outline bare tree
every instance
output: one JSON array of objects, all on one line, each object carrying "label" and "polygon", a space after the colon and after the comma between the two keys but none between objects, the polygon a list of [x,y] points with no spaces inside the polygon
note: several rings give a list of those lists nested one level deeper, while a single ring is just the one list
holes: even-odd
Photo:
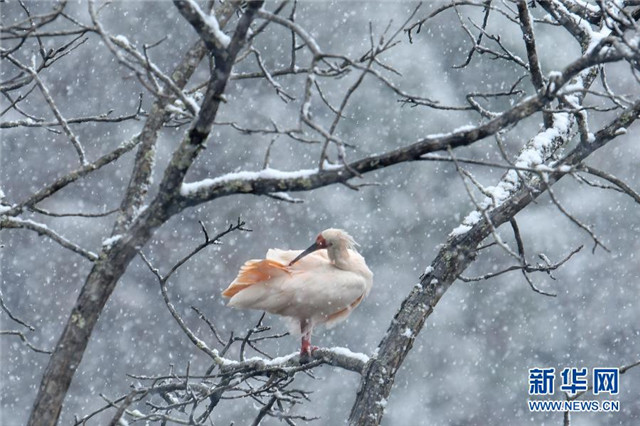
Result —
[{"label": "bare tree", "polygon": [[[538,298],[555,294],[536,285],[536,272],[550,273],[566,264],[582,247],[576,247],[559,260],[541,256],[541,264],[529,261],[515,216],[545,193],[561,213],[592,240],[593,248],[608,249],[595,230],[569,211],[552,187],[563,178],[617,191],[640,203],[634,185],[584,162],[631,129],[640,114],[639,80],[640,64],[640,5],[635,1],[542,0],[530,2],[455,1],[430,8],[416,4],[403,22],[392,22],[382,31],[364,27],[366,46],[357,55],[330,52],[296,18],[298,3],[226,2],[175,1],[172,14],[190,25],[195,42],[171,57],[172,66],[154,60],[154,50],[164,42],[138,45],[125,36],[112,33],[101,17],[107,4],[87,3],[85,20],[74,17],[65,1],[37,13],[28,1],[13,5],[2,25],[2,130],[15,132],[36,128],[63,137],[75,154],[74,165],[59,164],[59,173],[44,186],[23,197],[1,192],[0,228],[34,230],[92,264],[42,377],[29,420],[29,425],[56,425],[69,388],[109,298],[132,261],[140,256],[157,281],[167,309],[195,347],[211,360],[207,371],[130,376],[140,384],[116,399],[104,396],[105,406],[76,420],[79,425],[110,409],[114,426],[124,418],[182,424],[205,424],[221,399],[253,399],[260,407],[252,423],[256,425],[269,415],[291,424],[314,419],[289,409],[310,399],[308,392],[297,386],[296,378],[326,363],[361,375],[361,383],[348,421],[352,425],[380,425],[397,374],[423,326],[454,281],[482,281],[517,269]],[[203,250],[220,242],[228,233],[250,231],[241,218],[213,237],[202,223],[204,241],[168,268],[146,254],[148,243],[158,229],[185,210],[232,195],[251,194],[296,203],[292,195],[339,183],[355,191],[370,184],[366,173],[408,162],[452,162],[474,207],[448,236],[438,253],[399,307],[375,353],[366,355],[344,350],[318,349],[307,363],[295,354],[276,358],[245,358],[248,348],[262,353],[261,344],[284,335],[270,332],[262,319],[242,336],[224,337],[205,314],[193,307],[216,339],[213,344],[198,336],[175,308],[166,286],[177,270]],[[468,39],[467,50],[456,66],[463,69],[479,61],[501,61],[509,69],[499,90],[485,89],[481,84],[466,93],[466,102],[433,99],[406,85],[387,55],[401,42],[418,49],[431,19],[448,13]],[[366,80],[374,83],[382,95],[397,100],[399,108],[410,106],[446,114],[475,114],[475,123],[440,134],[420,134],[378,154],[362,155],[359,149],[368,142],[343,138],[341,127]],[[108,51],[144,95],[133,94],[133,109],[115,116],[110,110],[92,115],[73,115],[62,106],[47,76],[59,63],[73,56],[84,44]],[[98,213],[57,213],[40,206],[69,186],[115,163],[126,169],[125,154],[136,151],[118,208]],[[213,140],[218,127],[249,137],[269,138],[260,170],[217,174],[189,183],[184,180],[205,148],[218,152],[225,149]],[[291,123],[259,127],[240,118],[223,116],[225,106],[238,101],[229,97],[229,84],[262,81],[292,113]],[[76,216],[103,219],[113,214],[112,231],[98,249],[85,248],[38,219]],[[549,27],[565,32],[580,48],[580,53],[563,59],[553,73],[541,65],[541,49],[535,35]],[[283,139],[297,144],[316,167],[287,171],[270,168],[273,147]],[[89,125],[121,126],[125,122],[139,129],[111,151],[95,156],[97,136]],[[474,278],[462,273],[490,246],[498,247],[515,265]],[[491,138],[502,157],[499,161],[461,155],[459,149]],[[45,351],[28,340],[29,321],[18,318],[0,296],[3,310],[17,326],[1,334],[20,337],[32,350]],[[162,133],[169,128],[179,140],[166,165],[156,162]],[[502,178],[492,186],[485,186],[468,170],[472,165],[504,170]],[[611,65],[622,67],[633,89],[623,94],[610,84],[606,72]],[[520,32],[526,57],[521,57],[500,35],[514,29]],[[272,52],[260,39],[270,31],[277,31],[282,39],[280,52]],[[521,137],[527,119],[540,121],[539,132]],[[507,145],[513,146],[514,135],[521,135],[517,155],[510,155]],[[31,113],[31,101],[47,107],[48,112]],[[231,348],[237,348],[238,360],[226,358]],[[490,26],[491,19],[500,19],[505,28]],[[500,234],[513,233],[513,244]],[[153,181],[154,172],[161,176],[157,185]]]}]

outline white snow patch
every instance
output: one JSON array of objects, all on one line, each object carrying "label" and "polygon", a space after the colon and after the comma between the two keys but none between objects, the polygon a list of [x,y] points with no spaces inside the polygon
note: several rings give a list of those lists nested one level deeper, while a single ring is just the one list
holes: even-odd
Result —
[{"label": "white snow patch", "polygon": [[215,16],[209,15],[204,15],[204,19],[207,24],[209,29],[222,46],[222,47],[227,48],[231,41],[231,38],[221,30],[218,22]]},{"label": "white snow patch", "polygon": [[385,408],[387,405],[387,399],[383,398],[379,401],[376,401],[376,405],[381,406],[379,407]]},{"label": "white snow patch", "polygon": [[123,35],[118,35],[113,37],[114,39],[114,41],[123,46],[129,48],[132,46],[127,37]]},{"label": "white snow patch", "polygon": [[620,128],[616,130],[614,134],[617,136],[626,134],[627,133],[627,129],[624,127],[620,127]]},{"label": "white snow patch", "polygon": [[453,237],[467,233],[472,227],[467,225],[462,224],[457,227],[453,229],[449,235]]},{"label": "white snow patch", "polygon": [[290,354],[279,357],[277,357],[271,360],[263,360],[265,364],[266,365],[271,366],[280,365],[284,364],[299,354],[298,352],[295,352]]},{"label": "white snow patch", "polygon": [[555,170],[555,169],[546,165],[542,164],[535,167],[536,170],[542,172],[554,172]]},{"label": "white snow patch", "polygon": [[229,366],[233,365],[238,364],[238,361],[233,360],[225,358],[219,355],[219,353],[217,349],[212,349],[213,354],[217,357],[217,363],[222,366]]},{"label": "white snow patch", "polygon": [[327,171],[343,169],[344,167],[344,165],[340,164],[334,164],[325,159],[322,166],[323,170],[327,170]]},{"label": "white snow patch", "polygon": [[295,203],[301,203],[303,200],[299,198],[295,198],[290,196],[288,193],[282,192],[273,192],[275,193],[271,193],[271,195],[281,200],[290,202]]},{"label": "white snow patch", "polygon": [[463,222],[464,223],[468,225],[474,225],[479,222],[482,216],[479,211],[473,211],[467,215]]},{"label": "white snow patch", "polygon": [[294,171],[283,171],[267,168],[260,171],[242,171],[230,173],[212,179],[210,178],[195,182],[187,183],[182,184],[180,192],[182,196],[188,196],[198,192],[204,189],[236,180],[241,180],[250,181],[262,179],[286,179],[305,178],[318,173],[319,169],[305,169]]},{"label": "white snow patch", "polygon": [[452,133],[456,133],[470,131],[475,129],[477,127],[471,124],[467,124],[467,125],[460,126],[454,129]]},{"label": "white snow patch", "polygon": [[364,363],[368,362],[370,358],[366,354],[353,352],[347,348],[341,347],[333,347],[328,350],[338,355],[344,356],[350,358],[358,360]]},{"label": "white snow patch", "polygon": [[474,210],[467,215],[464,219],[461,225],[455,228],[449,235],[454,237],[460,235],[464,234],[470,230],[475,224],[479,222],[482,216],[479,211]]},{"label": "white snow patch", "polygon": [[405,328],[405,329],[402,334],[402,336],[409,338],[413,338],[413,333],[409,328]]},{"label": "white snow patch", "polygon": [[469,125],[464,125],[456,128],[450,132],[446,133],[436,133],[430,134],[425,137],[425,139],[435,139],[449,137],[456,133],[460,133],[469,131],[474,130],[477,126],[472,125],[468,124]]},{"label": "white snow patch", "polygon": [[140,417],[146,417],[143,413],[136,409],[134,409],[129,412],[131,416],[142,418]]},{"label": "white snow patch", "polygon": [[192,0],[187,0],[190,4],[196,11],[205,22],[208,28],[208,32],[212,34],[220,44],[223,48],[227,48],[230,43],[231,38],[222,31],[217,20],[214,15],[209,15],[202,11],[202,10],[196,2]]},{"label": "white snow patch", "polygon": [[432,266],[428,266],[424,271],[424,275],[426,275],[430,274],[434,270]]},{"label": "white snow patch", "polygon": [[148,206],[147,204],[140,206],[135,209],[132,216],[132,221],[137,219],[141,214],[147,210]]},{"label": "white snow patch", "polygon": [[117,234],[104,240],[103,239],[102,246],[106,248],[111,246],[116,242],[122,238],[122,236],[121,234]]}]

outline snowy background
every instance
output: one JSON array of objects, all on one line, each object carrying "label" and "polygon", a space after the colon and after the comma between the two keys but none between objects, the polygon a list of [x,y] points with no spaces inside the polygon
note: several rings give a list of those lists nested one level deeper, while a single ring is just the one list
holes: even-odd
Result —
[{"label": "snowy background", "polygon": [[[383,425],[562,424],[562,414],[529,413],[526,405],[529,367],[612,367],[640,360],[640,213],[630,196],[587,187],[567,177],[553,188],[566,207],[596,232],[611,251],[591,253],[592,241],[544,196],[516,216],[531,263],[540,251],[557,261],[582,243],[586,247],[555,274],[555,282],[544,274],[532,276],[539,287],[559,295],[553,299],[533,293],[518,271],[481,283],[454,283],[424,327],[396,380]],[[200,308],[225,333],[242,333],[258,320],[260,312],[230,310],[220,295],[245,260],[263,256],[268,248],[306,248],[325,227],[341,227],[353,235],[375,276],[372,293],[344,324],[314,333],[314,343],[323,347],[342,346],[369,354],[376,348],[396,310],[449,234],[473,207],[452,164],[425,162],[395,166],[364,177],[381,185],[353,191],[341,185],[293,195],[305,201],[300,205],[251,196],[229,196],[184,212],[163,225],[143,251],[164,272],[201,241],[200,219],[213,234],[240,216],[254,232],[228,235],[222,246],[208,248],[182,268],[169,282],[169,294],[190,325],[213,345],[213,338],[189,307]],[[104,405],[99,393],[113,399],[127,392],[133,382],[125,373],[155,375],[174,369],[204,372],[209,363],[176,326],[164,304],[155,278],[138,258],[125,273],[101,317],[67,397],[60,424],[66,424]],[[38,328],[29,338],[39,347],[53,349],[91,264],[32,232],[5,229],[0,234],[1,288],[8,306]],[[444,13],[428,23],[410,45],[406,37],[384,57],[403,74],[389,77],[401,88],[450,104],[463,104],[466,92],[507,89],[521,71],[503,62],[475,58],[467,69],[451,69],[465,60],[469,43],[454,13]],[[370,78],[355,96],[340,127],[340,137],[358,147],[346,153],[351,160],[411,143],[423,136],[478,122],[477,114],[412,108],[396,102],[397,96]],[[113,108],[118,115],[135,111],[141,87],[93,35],[88,42],[42,75],[53,96],[68,116],[98,114]],[[78,164],[67,137],[36,128],[1,131],[0,187],[10,201],[19,201]],[[379,34],[392,18],[395,29],[416,6],[409,2],[304,2],[298,6],[298,20],[325,50],[354,55],[368,50],[368,22]],[[102,11],[102,23],[111,34],[123,34],[136,46],[168,38],[151,53],[153,60],[168,71],[197,35],[171,4],[159,2],[116,2]],[[25,424],[48,357],[28,350],[16,337],[1,338],[1,424],[9,426]],[[220,125],[187,177],[187,182],[240,170],[260,170],[270,136],[246,135]],[[300,103],[284,104],[263,80],[231,81],[218,121],[235,121],[249,127],[268,127],[271,120],[294,127]],[[50,211],[100,212],[118,207],[128,180],[134,154],[67,188],[41,205]],[[342,424],[352,406],[359,380],[358,375],[323,366],[315,379],[301,378],[301,387],[313,391],[312,402],[299,409],[301,414],[322,417],[316,424]],[[637,128],[592,156],[588,163],[614,174],[640,190]],[[573,415],[575,425],[628,425],[640,423],[640,367],[621,376],[621,413]],[[119,124],[93,124],[73,127],[91,159],[110,151],[139,131],[142,121]],[[105,218],[37,218],[84,247],[96,252],[112,229],[112,216]],[[579,47],[560,30],[547,26],[537,30],[543,73],[558,70],[579,54]],[[287,171],[316,167],[320,148],[282,139],[274,143],[270,167]],[[268,68],[288,65],[289,37],[283,29],[272,25],[257,44]],[[258,410],[249,402],[225,401],[214,411],[214,424],[248,424]],[[512,264],[501,250],[488,249],[464,275],[480,275]],[[505,138],[512,156],[539,129],[539,115],[526,120]],[[185,129],[165,129],[160,138],[156,182]],[[494,15],[489,28],[502,30],[503,42],[525,57],[520,30]],[[460,156],[500,161],[493,139],[488,139],[456,152]],[[630,75],[614,65],[608,74],[614,87],[622,93],[638,93],[637,82],[615,75]],[[298,339],[288,336],[265,347],[276,356],[298,351]],[[326,81],[326,96],[337,102],[354,77]],[[496,184],[502,173],[499,169],[469,168],[486,185]],[[3,23],[21,16],[16,2],[1,6]],[[47,117],[47,106],[35,96],[24,108]],[[85,3],[71,6],[74,17],[89,22]],[[265,321],[276,331],[285,331],[284,323],[269,315]],[[314,116],[332,118],[328,110],[318,106]],[[51,4],[30,2],[31,8],[47,10]],[[417,17],[424,17],[434,5],[424,5]],[[13,327],[2,312],[2,330]],[[594,128],[608,117],[592,118]],[[207,74],[203,67],[196,76],[202,80]],[[285,77],[282,83],[293,84],[294,77]],[[511,242],[507,228],[501,234]],[[281,424],[269,418],[264,424]]]}]

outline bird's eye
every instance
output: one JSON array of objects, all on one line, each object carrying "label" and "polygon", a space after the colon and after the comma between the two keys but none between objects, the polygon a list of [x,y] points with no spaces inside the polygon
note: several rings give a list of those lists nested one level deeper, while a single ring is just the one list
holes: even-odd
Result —
[{"label": "bird's eye", "polygon": [[319,248],[325,248],[329,246],[325,238],[320,235],[317,238],[316,243]]}]

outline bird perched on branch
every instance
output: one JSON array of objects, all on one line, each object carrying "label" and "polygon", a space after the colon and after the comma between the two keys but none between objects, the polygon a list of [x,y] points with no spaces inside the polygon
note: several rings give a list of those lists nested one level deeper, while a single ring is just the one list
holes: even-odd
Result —
[{"label": "bird perched on branch", "polygon": [[320,233],[313,244],[305,250],[291,250],[269,249],[265,259],[247,261],[241,268],[239,274],[222,295],[230,298],[228,306],[239,308],[262,310],[295,320],[302,335],[301,348],[301,355],[310,355],[312,350],[310,338],[314,326],[321,324],[332,325],[346,318],[371,290],[373,276],[364,259],[354,248],[357,244],[349,234],[340,229],[327,229]]}]

